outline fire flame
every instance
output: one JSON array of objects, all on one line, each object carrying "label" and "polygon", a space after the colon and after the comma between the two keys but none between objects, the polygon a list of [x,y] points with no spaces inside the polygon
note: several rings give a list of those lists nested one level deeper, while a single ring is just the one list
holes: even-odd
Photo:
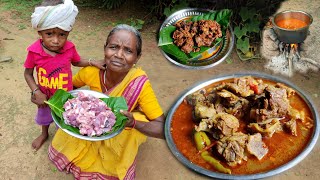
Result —
[{"label": "fire flame", "polygon": [[290,44],[291,49],[295,51],[296,53],[298,49],[298,44]]}]

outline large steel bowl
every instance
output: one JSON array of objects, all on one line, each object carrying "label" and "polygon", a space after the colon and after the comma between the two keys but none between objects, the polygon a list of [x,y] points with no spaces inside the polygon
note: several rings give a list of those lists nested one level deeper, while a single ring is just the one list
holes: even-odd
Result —
[{"label": "large steel bowl", "polygon": [[[313,19],[311,15],[305,12],[301,11],[295,11],[291,10],[289,11],[285,11],[277,13],[272,19],[272,21],[273,27],[280,41],[290,44],[301,43],[305,40],[309,32],[309,26],[313,23]],[[292,30],[293,29],[286,29],[278,26],[278,22],[282,20],[288,19],[292,18],[300,20],[306,23],[307,25],[301,28]]]},{"label": "large steel bowl", "polygon": [[[199,83],[183,93],[178,99],[172,107],[167,116],[165,124],[165,135],[168,147],[176,158],[184,165],[194,171],[199,173],[213,178],[226,179],[238,179],[236,180],[245,179],[257,179],[269,177],[280,173],[285,171],[294,166],[304,159],[311,151],[315,145],[317,141],[319,134],[319,127],[320,129],[319,120],[319,116],[310,98],[300,89],[293,84],[287,81],[271,75],[252,72],[253,73],[244,73],[224,75]],[[314,123],[314,128],[310,140],[302,152],[293,159],[281,166],[266,172],[259,173],[255,174],[241,175],[233,175],[225,174],[208,170],[198,165],[193,163],[182,154],[177,147],[174,141],[171,133],[172,123],[173,116],[179,106],[184,100],[186,96],[199,90],[211,84],[225,80],[235,78],[242,77],[245,76],[251,76],[257,78],[267,79],[275,82],[279,82],[284,84],[294,89],[299,96],[305,101],[311,111],[313,117]]]}]

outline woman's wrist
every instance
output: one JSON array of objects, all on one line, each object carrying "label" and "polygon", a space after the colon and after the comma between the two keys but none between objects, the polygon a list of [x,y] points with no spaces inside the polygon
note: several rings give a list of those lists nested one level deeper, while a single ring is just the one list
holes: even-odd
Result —
[{"label": "woman's wrist", "polygon": [[125,127],[126,130],[130,130],[134,128],[135,128],[136,122],[136,121],[134,118],[130,126]]}]

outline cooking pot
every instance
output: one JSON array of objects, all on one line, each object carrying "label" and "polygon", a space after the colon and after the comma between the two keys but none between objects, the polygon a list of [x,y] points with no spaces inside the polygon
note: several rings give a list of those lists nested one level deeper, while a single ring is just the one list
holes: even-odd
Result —
[{"label": "cooking pot", "polygon": [[[311,15],[307,13],[302,11],[298,11],[288,10],[289,11],[285,11],[277,13],[272,19],[273,28],[278,37],[280,41],[290,44],[301,43],[305,40],[309,32],[309,27],[313,21],[313,19]],[[291,18],[296,19],[297,19],[302,21],[306,23],[307,25],[301,28],[295,29],[286,29],[278,26],[278,22],[282,20],[289,19]]]}]

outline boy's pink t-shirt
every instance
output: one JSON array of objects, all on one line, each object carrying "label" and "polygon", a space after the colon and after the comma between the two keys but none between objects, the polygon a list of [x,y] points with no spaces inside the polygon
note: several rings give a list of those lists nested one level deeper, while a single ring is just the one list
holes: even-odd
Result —
[{"label": "boy's pink t-shirt", "polygon": [[36,68],[38,84],[40,90],[50,98],[54,94],[57,89],[63,89],[68,91],[73,89],[72,81],[72,77],[71,62],[80,62],[80,57],[73,43],[68,40],[65,45],[61,51],[60,50],[61,54],[57,54],[56,56],[52,56],[46,53],[43,49],[41,44],[41,40],[39,39],[27,48],[28,52],[26,60],[24,64],[24,68]]}]

